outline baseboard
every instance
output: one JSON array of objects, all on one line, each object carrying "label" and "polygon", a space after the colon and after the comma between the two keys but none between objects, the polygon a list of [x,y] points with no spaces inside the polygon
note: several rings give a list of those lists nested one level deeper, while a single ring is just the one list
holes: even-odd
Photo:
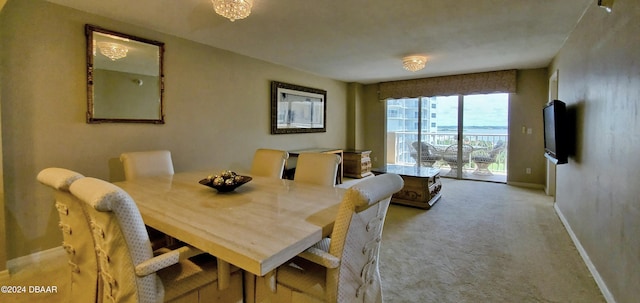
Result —
[{"label": "baseboard", "polygon": [[7,265],[8,271],[12,271],[14,269],[22,268],[29,265],[36,263],[40,263],[43,261],[58,258],[66,254],[66,252],[61,245],[53,248],[33,253],[29,255],[24,256],[12,259],[7,261]]},{"label": "baseboard", "polygon": [[10,277],[9,271],[7,268],[6,270],[0,271],[0,281],[8,281]]},{"label": "baseboard", "polygon": [[544,190],[544,185],[540,184],[530,183],[520,182],[516,182],[508,181],[507,184],[510,185],[520,187],[531,188],[535,189],[539,189]]},{"label": "baseboard", "polygon": [[554,208],[557,214],[562,222],[564,226],[571,238],[575,246],[590,272],[598,286],[605,299],[609,303],[616,303],[616,302],[613,296],[606,285],[606,284],[600,275],[595,266],[591,261],[586,251],[575,234],[572,230],[568,222],[556,204],[554,204]]}]

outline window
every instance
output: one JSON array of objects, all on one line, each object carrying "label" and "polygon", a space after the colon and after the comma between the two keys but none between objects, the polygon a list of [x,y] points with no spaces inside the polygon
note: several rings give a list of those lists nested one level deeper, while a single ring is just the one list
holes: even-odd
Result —
[{"label": "window", "polygon": [[[509,95],[506,93],[493,94],[437,97],[410,98],[389,100],[387,104],[387,164],[392,164],[413,166],[417,165],[439,167],[443,176],[452,176],[457,178],[480,179],[484,180],[491,177],[491,181],[506,182],[506,149],[500,152],[495,162],[490,164],[489,170],[493,176],[484,176],[476,173],[477,166],[472,160],[472,153],[479,154],[503,143],[506,145],[508,141],[508,103]],[[452,146],[459,148],[463,145],[468,145],[472,147],[471,154],[460,150],[462,157],[457,158],[462,163],[448,163],[442,159],[435,161],[418,161],[426,151],[414,149],[415,142],[427,143],[433,145],[442,155],[447,147]],[[390,103],[405,109],[392,118],[406,121],[401,124],[391,122]],[[458,138],[463,138],[462,142],[458,145]]]}]

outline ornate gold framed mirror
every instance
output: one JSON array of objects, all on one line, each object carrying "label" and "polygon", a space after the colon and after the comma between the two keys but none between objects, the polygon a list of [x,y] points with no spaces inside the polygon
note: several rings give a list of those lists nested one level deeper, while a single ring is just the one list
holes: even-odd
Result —
[{"label": "ornate gold framed mirror", "polygon": [[87,51],[87,90],[88,94],[87,111],[87,123],[103,123],[107,122],[126,123],[145,123],[164,124],[164,103],[163,99],[164,89],[163,61],[164,43],[108,30],[92,25],[86,24],[85,28]]}]

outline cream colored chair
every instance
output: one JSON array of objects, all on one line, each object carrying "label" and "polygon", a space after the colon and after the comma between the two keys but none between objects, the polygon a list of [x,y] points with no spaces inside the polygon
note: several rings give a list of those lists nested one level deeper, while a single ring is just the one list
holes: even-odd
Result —
[{"label": "cream colored chair", "polygon": [[288,152],[280,150],[268,149],[257,149],[254,155],[250,173],[255,176],[261,176],[281,179],[283,175],[285,164],[289,156]]},{"label": "cream colored chair", "polygon": [[68,297],[72,302],[98,302],[98,264],[89,222],[85,212],[83,203],[69,193],[69,186],[75,181],[84,177],[78,173],[64,168],[44,168],[37,176],[37,181],[54,189],[55,206],[59,216],[59,226],[62,232],[63,240],[62,245],[68,254],[68,263],[70,267],[70,293]]},{"label": "cream colored chair", "polygon": [[[120,160],[123,165],[125,177],[126,180],[131,180],[142,177],[146,177],[162,175],[174,175],[174,169],[170,151],[166,150],[153,150],[151,151],[127,152],[120,154]],[[174,244],[176,240],[167,236],[163,233],[147,226],[147,230],[154,249]]]},{"label": "cream colored chair", "polygon": [[242,302],[242,278],[239,270],[232,271],[229,288],[218,291],[216,259],[194,248],[184,246],[174,250],[162,249],[162,254],[154,256],[142,218],[132,198],[124,191],[115,185],[99,179],[87,177],[78,180],[71,184],[70,192],[85,204],[96,245],[95,250],[97,255],[103,287],[102,292],[104,302],[194,302]]},{"label": "cream colored chair", "polygon": [[338,169],[341,160],[339,155],[328,153],[301,153],[298,157],[295,171],[294,180],[296,182],[301,182],[327,186],[335,186]]},{"label": "cream colored chair", "polygon": [[164,175],[174,175],[174,169],[170,151],[164,150],[155,150],[153,151],[127,152],[120,155],[120,160],[123,165],[125,177],[126,180],[130,180],[141,177]]},{"label": "cream colored chair", "polygon": [[308,249],[286,264],[277,268],[274,274],[258,278],[256,282],[256,302],[373,302],[382,303],[381,279],[378,267],[379,250],[382,234],[383,225],[392,194],[399,191],[403,186],[403,180],[397,174],[383,174],[363,180],[347,190],[342,199],[331,236]]}]

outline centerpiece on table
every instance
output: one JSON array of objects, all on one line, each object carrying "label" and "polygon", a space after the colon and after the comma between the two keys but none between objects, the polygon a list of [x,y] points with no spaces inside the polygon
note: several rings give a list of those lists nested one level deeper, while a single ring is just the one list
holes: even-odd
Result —
[{"label": "centerpiece on table", "polygon": [[252,177],[240,175],[230,170],[225,170],[215,174],[211,174],[206,178],[199,181],[199,183],[216,189],[219,192],[229,192],[234,190],[238,187],[252,180]]}]

